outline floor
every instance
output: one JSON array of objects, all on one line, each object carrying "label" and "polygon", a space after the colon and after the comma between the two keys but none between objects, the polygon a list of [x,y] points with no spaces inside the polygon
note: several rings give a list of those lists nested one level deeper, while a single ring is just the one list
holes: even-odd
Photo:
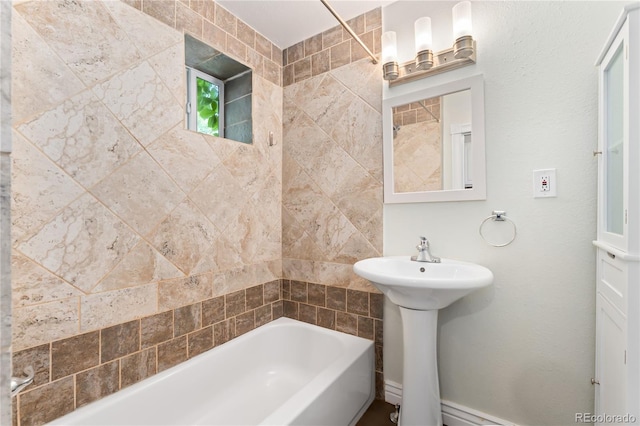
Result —
[{"label": "floor", "polygon": [[374,400],[374,401],[359,421],[356,426],[386,426],[395,425],[390,420],[390,414],[396,411],[394,405],[388,403],[382,400]]}]

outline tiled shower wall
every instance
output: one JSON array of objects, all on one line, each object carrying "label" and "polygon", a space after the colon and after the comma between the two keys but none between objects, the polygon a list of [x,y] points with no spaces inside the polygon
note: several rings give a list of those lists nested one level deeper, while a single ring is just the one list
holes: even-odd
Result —
[{"label": "tiled shower wall", "polygon": [[[122,386],[123,368],[139,379],[151,373],[151,352],[140,343],[127,346],[127,333],[143,333],[145,319],[172,316],[163,329],[168,339],[184,339],[185,360],[193,343],[195,352],[216,345],[215,324],[205,321],[205,306],[217,300],[264,291],[264,304],[230,317],[227,308],[224,321],[234,318],[232,336],[283,314],[376,340],[378,380],[381,384],[381,298],[375,289],[352,273],[352,262],[381,253],[382,178],[379,69],[350,46],[345,59],[345,43],[337,51],[341,58],[334,68],[287,87],[284,130],[289,133],[283,141],[282,51],[213,1],[127,1],[81,2],[61,1],[28,1],[15,4],[13,24],[13,67],[22,71],[13,81],[14,140],[12,205],[13,257],[13,351],[22,356],[13,371],[18,375],[28,355],[47,349],[53,358],[54,347],[98,335],[117,334],[123,347],[116,368],[108,357],[62,376],[49,365],[50,384],[69,386],[71,378],[77,404],[80,376],[92,371],[99,385],[83,390],[94,400]],[[254,145],[248,145],[183,131],[183,29],[254,69]],[[63,394],[48,385],[25,391],[20,398],[22,425],[42,423],[29,407],[29,392]],[[325,299],[287,299],[285,282],[324,289]],[[380,10],[355,18],[364,32],[380,31]],[[267,284],[285,277],[278,301],[266,296]],[[199,326],[176,334],[176,321],[199,318]],[[343,291],[346,304],[326,305]],[[266,137],[271,130],[279,143],[269,148]],[[156,345],[156,372],[161,359],[161,342]],[[334,48],[320,44],[320,53],[331,55]],[[317,138],[308,131],[319,130],[329,138]],[[362,304],[366,298],[371,306],[366,314]],[[316,153],[308,144],[319,141]],[[333,119],[335,134],[326,127]],[[358,303],[348,307],[348,295]],[[119,375],[117,387],[113,380],[116,369]]]},{"label": "tiled shower wall", "polygon": [[[12,271],[13,285],[13,352],[52,347],[50,342],[68,342],[118,327],[128,332],[130,325],[157,314],[175,316],[187,307],[281,279],[281,187],[282,143],[270,148],[266,141],[270,130],[281,141],[282,90],[280,80],[279,50],[239,24],[234,17],[211,2],[196,2],[194,6],[206,6],[207,20],[182,4],[172,2],[174,25],[168,26],[120,1],[58,1],[15,2],[13,18],[13,63],[16,70],[13,81]],[[183,101],[184,50],[182,28],[199,16],[193,36],[202,37],[236,59],[254,67],[253,101],[254,145],[199,135],[183,129]],[[40,423],[28,404],[30,391],[70,396],[57,386],[74,386],[74,375],[54,370],[51,384],[25,391],[16,402],[25,424]],[[91,358],[94,387],[84,393],[91,399],[112,391],[113,365],[95,367]],[[164,13],[167,2],[143,2],[155,13]],[[139,375],[149,360],[142,355],[133,365]],[[171,328],[175,321],[161,324],[172,338],[179,338]],[[15,372],[21,375],[21,364],[16,362]],[[206,330],[199,335],[206,346]]]},{"label": "tiled shower wall", "polygon": [[22,71],[14,77],[13,234],[14,351],[193,303],[281,277],[281,229],[280,212],[281,146],[268,147],[267,134],[272,130],[278,139],[281,129],[281,87],[256,74],[254,78],[254,145],[249,145],[184,131],[183,92],[184,52],[182,33],[120,2],[33,1],[16,4],[13,22],[14,67]]},{"label": "tiled shower wall", "polygon": [[[314,76],[309,74],[304,79],[284,87],[283,220],[283,272],[285,278],[328,285],[376,291],[367,281],[359,278],[352,271],[352,264],[363,258],[380,256],[382,252],[382,172],[381,67],[366,59],[361,59]],[[369,13],[370,19],[380,26],[379,14]],[[367,28],[366,20],[362,29]]]},{"label": "tiled shower wall", "polygon": [[[346,290],[347,295],[366,294],[382,303],[382,297],[369,282],[354,275],[352,267],[357,260],[382,255],[382,93],[382,68],[364,57],[364,50],[340,27],[335,27],[284,50],[284,80],[283,225],[283,277],[292,280],[291,297],[285,291],[285,315],[304,318],[313,323],[324,324],[331,315],[326,313],[323,305],[314,302],[315,284],[325,285],[328,292],[334,293]],[[352,330],[363,336],[376,336],[376,386],[378,398],[383,398],[382,350],[382,315],[365,320],[359,317],[365,310],[347,311],[336,316],[340,330]],[[374,10],[348,21],[373,52],[378,53],[381,25],[381,9]]]}]

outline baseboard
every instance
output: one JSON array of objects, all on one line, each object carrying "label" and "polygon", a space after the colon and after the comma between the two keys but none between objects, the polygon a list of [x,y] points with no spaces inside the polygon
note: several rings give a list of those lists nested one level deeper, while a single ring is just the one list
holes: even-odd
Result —
[{"label": "baseboard", "polygon": [[[448,401],[442,400],[441,405],[443,423],[448,426],[486,426],[490,425],[511,426],[517,426],[513,423],[487,414],[459,404]],[[392,381],[385,381],[385,400],[392,404],[401,404],[402,394],[402,385]]]},{"label": "baseboard", "polygon": [[442,400],[441,405],[442,409],[443,423],[449,426],[481,426],[491,425],[512,426],[516,426],[515,423],[504,420],[459,404],[444,400]]},{"label": "baseboard", "polygon": [[395,405],[401,403],[402,395],[402,385],[395,382],[389,380],[385,380],[385,401],[391,404]]}]

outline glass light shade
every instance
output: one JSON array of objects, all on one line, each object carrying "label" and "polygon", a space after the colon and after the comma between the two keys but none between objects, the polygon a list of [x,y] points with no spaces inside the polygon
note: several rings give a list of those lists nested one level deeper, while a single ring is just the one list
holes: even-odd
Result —
[{"label": "glass light shade", "polygon": [[454,40],[464,36],[472,36],[471,1],[464,1],[457,4],[452,8],[453,22],[453,36]]},{"label": "glass light shade", "polygon": [[414,27],[415,31],[415,49],[416,53],[421,52],[427,50],[432,50],[432,36],[431,17],[421,17],[415,21]]},{"label": "glass light shade", "polygon": [[391,62],[397,62],[397,52],[396,33],[392,31],[387,32],[383,33],[381,38],[382,44],[381,62],[384,64]]}]

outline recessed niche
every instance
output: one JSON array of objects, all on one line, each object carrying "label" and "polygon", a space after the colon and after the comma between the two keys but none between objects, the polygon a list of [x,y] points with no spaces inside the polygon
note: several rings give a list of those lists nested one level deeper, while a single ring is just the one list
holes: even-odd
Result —
[{"label": "recessed niche", "polygon": [[203,42],[185,33],[185,61],[187,82],[186,119],[187,128],[201,133],[230,139],[245,143],[252,144],[252,69],[238,62]]}]

